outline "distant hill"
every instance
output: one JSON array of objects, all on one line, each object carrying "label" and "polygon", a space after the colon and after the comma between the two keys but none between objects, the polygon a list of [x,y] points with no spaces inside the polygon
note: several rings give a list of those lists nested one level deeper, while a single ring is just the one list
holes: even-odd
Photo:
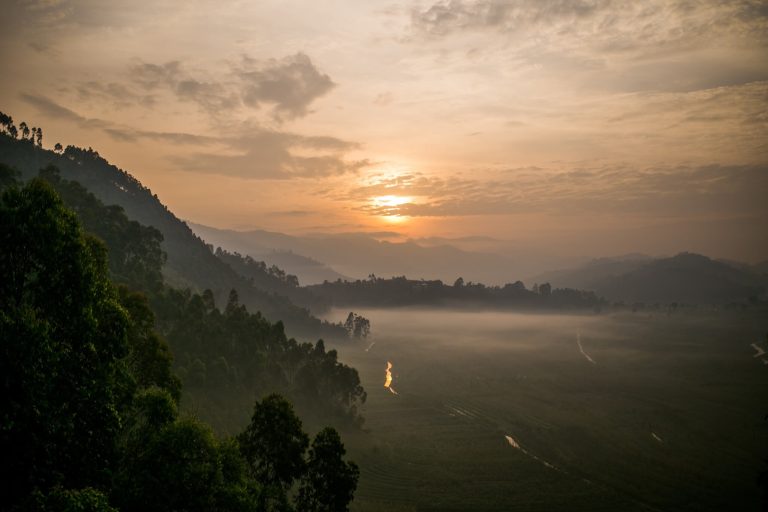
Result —
[{"label": "distant hill", "polygon": [[263,261],[268,265],[275,265],[289,273],[297,276],[301,285],[308,285],[348,278],[324,263],[310,257],[298,253],[287,247],[291,247],[290,238],[286,235],[264,231],[252,232],[248,233],[258,233],[258,236],[244,236],[244,232],[217,229],[191,222],[186,222],[191,229],[208,243],[229,251],[235,251],[250,256],[256,260]]},{"label": "distant hill", "polygon": [[[297,254],[310,255],[337,272],[355,279],[366,278],[371,274],[383,277],[402,276],[418,279],[438,279],[451,283],[460,276],[466,281],[500,284],[517,281],[520,277],[512,259],[498,254],[462,250],[451,245],[440,244],[426,246],[411,240],[400,243],[378,240],[373,236],[361,233],[327,234],[296,236],[260,230],[242,231],[226,230],[190,223],[190,227],[209,244],[267,260],[264,252],[270,250],[280,252],[290,251]],[[297,275],[302,283],[311,284],[313,280],[303,279],[300,270],[286,264],[284,268]],[[332,281],[344,276],[338,276],[322,279]]]},{"label": "distant hill", "polygon": [[162,249],[168,254],[163,271],[166,281],[173,286],[189,287],[197,291],[212,289],[218,304],[225,304],[230,289],[237,289],[241,301],[252,311],[259,311],[273,321],[282,320],[290,334],[312,338],[342,336],[346,333],[339,327],[324,323],[310,315],[309,311],[294,304],[288,299],[268,289],[258,289],[215,255],[209,247],[182,221],[171,212],[151,191],[128,173],[111,164],[92,149],[86,150],[70,146],[60,154],[40,148],[26,141],[0,136],[0,161],[20,171],[23,179],[27,180],[37,175],[38,170],[50,164],[59,168],[62,178],[79,182],[107,205],[114,204],[123,207],[128,217],[142,224],[157,228],[163,235]]},{"label": "distant hill", "polygon": [[616,258],[605,258],[593,261],[581,267],[544,274],[537,276],[538,282],[549,282],[554,286],[565,286],[591,290],[612,301],[658,303],[669,303],[673,302],[694,304],[719,303],[748,300],[765,292],[766,278],[754,267],[744,264],[716,261],[702,255],[682,252],[674,257],[655,259],[642,255],[632,255]]},{"label": "distant hill", "polygon": [[574,268],[552,271],[537,275],[530,279],[531,283],[541,283],[548,282],[557,287],[564,287],[594,290],[608,279],[616,277],[637,269],[652,261],[652,257],[642,254],[629,254],[620,256],[600,258],[592,260],[585,264]]}]

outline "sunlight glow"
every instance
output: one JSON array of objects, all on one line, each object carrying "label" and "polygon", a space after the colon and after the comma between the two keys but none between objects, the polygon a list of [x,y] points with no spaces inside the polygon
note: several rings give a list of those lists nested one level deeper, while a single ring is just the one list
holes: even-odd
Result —
[{"label": "sunlight glow", "polygon": [[399,224],[404,222],[408,220],[408,216],[398,215],[383,215],[382,217],[385,222],[392,224]]},{"label": "sunlight glow", "polygon": [[391,369],[392,367],[392,363],[388,361],[387,363],[387,367],[385,373],[385,380],[384,387],[388,389],[393,394],[397,395],[398,393],[391,387],[392,379]]},{"label": "sunlight glow", "polygon": [[394,207],[402,205],[413,201],[411,197],[391,195],[386,195],[384,196],[373,197],[373,205],[380,207]]},{"label": "sunlight glow", "polygon": [[412,202],[413,198],[408,196],[388,195],[372,197],[371,202],[372,209],[376,211],[376,214],[382,218],[386,222],[392,224],[399,224],[405,222],[409,217],[400,213],[400,206],[407,204]]}]

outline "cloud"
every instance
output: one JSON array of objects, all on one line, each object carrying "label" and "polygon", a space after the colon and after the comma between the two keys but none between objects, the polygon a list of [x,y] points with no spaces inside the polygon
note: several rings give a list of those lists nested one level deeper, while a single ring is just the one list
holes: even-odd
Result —
[{"label": "cloud", "polygon": [[521,69],[532,68],[543,74],[553,71],[558,80],[567,72],[577,87],[585,79],[593,87],[628,92],[643,90],[672,91],[690,91],[768,79],[768,65],[765,56],[768,49],[768,9],[763,1],[739,0],[727,2],[710,2],[683,0],[651,0],[643,2],[618,2],[610,0],[440,0],[427,7],[412,9],[410,23],[411,41],[421,45],[426,41],[437,42],[444,48],[454,40],[457,52],[465,53],[467,45],[484,45],[502,52],[508,65]]},{"label": "cloud", "polygon": [[431,35],[445,35],[458,31],[489,28],[513,30],[546,20],[551,21],[566,19],[571,21],[591,15],[596,11],[609,5],[611,1],[557,0],[538,0],[517,2],[489,1],[444,0],[434,4],[424,11],[416,9],[412,12],[412,21],[415,28]]},{"label": "cloud", "polygon": [[764,43],[767,36],[763,33],[768,17],[768,10],[763,2],[752,0],[739,0],[728,2],[692,2],[688,0],[653,0],[641,3],[617,2],[610,0],[520,0],[516,1],[494,0],[441,0],[424,9],[412,9],[411,24],[415,32],[435,37],[441,37],[462,32],[490,30],[510,33],[534,31],[545,37],[551,35],[551,28],[559,36],[577,35],[607,51],[622,52],[642,46],[677,43],[728,33],[741,36],[758,36]]},{"label": "cloud", "polygon": [[241,86],[242,99],[246,105],[256,108],[265,103],[274,105],[276,117],[290,119],[307,115],[309,105],[316,99],[330,91],[335,85],[328,75],[321,73],[306,54],[300,52],[279,60],[271,60],[263,64],[249,58],[244,58],[242,66],[236,73],[242,81]]},{"label": "cloud", "polygon": [[67,108],[62,106],[46,97],[38,95],[25,93],[21,93],[20,97],[24,102],[33,106],[43,115],[49,118],[64,120],[74,123],[83,128],[99,129],[110,127],[112,123],[99,119],[87,118]]},{"label": "cloud", "polygon": [[195,73],[187,71],[180,61],[170,61],[163,64],[141,63],[133,66],[130,73],[133,81],[146,91],[150,92],[165,89],[171,91],[179,100],[195,103],[204,111],[210,114],[220,114],[230,112],[241,105],[237,93],[226,84],[215,80],[205,80],[195,77]]},{"label": "cloud", "polygon": [[[313,178],[355,173],[371,164],[368,160],[347,160],[340,148],[355,148],[356,144],[328,137],[305,137],[294,134],[265,130],[250,130],[248,134],[235,139],[227,140],[231,150],[224,152],[199,152],[195,154],[175,157],[175,163],[185,170],[209,174],[214,174],[252,179],[272,179]],[[307,155],[301,153],[301,148],[312,147],[315,154]]]},{"label": "cloud", "polygon": [[[768,220],[768,208],[760,191],[768,190],[768,165],[727,166],[711,165],[695,167],[684,166],[637,169],[626,167],[591,168],[557,171],[534,168],[514,169],[497,173],[492,178],[483,180],[458,177],[439,177],[416,174],[380,179],[364,186],[355,188],[344,194],[343,199],[359,203],[358,210],[375,216],[398,215],[421,217],[446,217],[457,216],[543,213],[553,215],[589,214],[594,215],[621,215],[678,216],[757,215]],[[414,198],[411,202],[399,205],[378,205],[374,198],[387,195],[395,195]]]},{"label": "cloud", "polygon": [[156,98],[152,95],[136,91],[127,84],[116,82],[108,82],[104,83],[96,81],[81,82],[75,87],[80,100],[92,102],[98,100],[108,102],[117,108],[126,108],[136,105],[147,107],[153,107],[156,103]]},{"label": "cloud", "polygon": [[80,84],[77,89],[82,97],[100,97],[115,101],[122,107],[129,102],[152,106],[157,102],[153,95],[169,91],[178,101],[195,103],[206,113],[213,116],[230,114],[236,111],[260,110],[263,106],[271,107],[271,116],[276,122],[307,116],[312,103],[332,89],[335,85],[328,75],[321,73],[306,54],[300,52],[281,59],[272,59],[261,61],[244,55],[239,64],[231,65],[228,70],[213,77],[205,77],[202,71],[188,68],[179,60],[157,63],[140,62],[130,67],[129,78],[125,83],[101,83],[93,81]]},{"label": "cloud", "polygon": [[286,211],[275,211],[265,214],[271,217],[287,217],[291,218],[308,217],[316,214],[317,212],[313,211],[303,210],[290,210]]},{"label": "cloud", "polygon": [[141,139],[147,139],[182,145],[205,145],[217,143],[222,143],[224,139],[187,133],[140,130],[120,125],[106,120],[95,118],[87,118],[68,108],[63,106],[44,96],[24,93],[19,96],[24,102],[33,106],[44,116],[51,119],[57,119],[73,123],[82,128],[89,129],[98,129],[103,131],[113,139],[124,142],[135,142]]},{"label": "cloud", "polygon": [[257,126],[249,126],[240,131],[243,135],[214,137],[181,132],[172,132],[141,130],[99,119],[87,118],[43,96],[23,93],[21,99],[34,107],[46,117],[71,122],[88,129],[99,129],[117,141],[135,143],[142,139],[195,147],[216,145],[218,149],[214,152],[187,153],[170,158],[183,170],[253,179],[279,179],[319,177],[339,175],[356,172],[371,165],[368,159],[349,160],[344,157],[347,152],[360,148],[360,144],[328,136],[308,136],[265,129]]}]

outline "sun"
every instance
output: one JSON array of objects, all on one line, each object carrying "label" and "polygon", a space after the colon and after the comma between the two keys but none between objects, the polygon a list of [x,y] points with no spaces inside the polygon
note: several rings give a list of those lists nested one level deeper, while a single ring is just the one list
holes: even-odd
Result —
[{"label": "sun", "polygon": [[411,197],[392,195],[386,195],[382,196],[374,197],[372,201],[374,206],[381,207],[396,207],[408,203],[413,202]]},{"label": "sun", "polygon": [[373,197],[371,200],[371,206],[379,213],[377,213],[385,222],[393,224],[399,224],[405,222],[409,217],[400,213],[400,206],[407,204],[412,202],[413,198],[408,196],[388,195]]}]

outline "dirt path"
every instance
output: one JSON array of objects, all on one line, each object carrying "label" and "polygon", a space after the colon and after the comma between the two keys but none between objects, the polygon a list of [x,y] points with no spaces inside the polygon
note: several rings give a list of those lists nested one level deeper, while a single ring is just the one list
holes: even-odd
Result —
[{"label": "dirt path", "polygon": [[581,343],[580,339],[580,335],[581,334],[577,333],[577,343],[579,350],[584,357],[591,363],[596,365],[597,364],[584,350]]}]

